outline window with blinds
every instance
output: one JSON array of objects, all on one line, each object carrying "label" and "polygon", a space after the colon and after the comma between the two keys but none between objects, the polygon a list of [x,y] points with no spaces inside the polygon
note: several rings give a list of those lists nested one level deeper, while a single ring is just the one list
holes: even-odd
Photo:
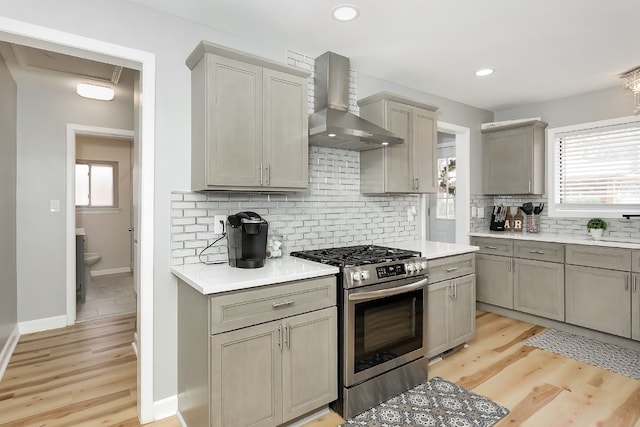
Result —
[{"label": "window with blinds", "polygon": [[549,130],[549,142],[553,149],[553,177],[549,182],[553,185],[552,193],[555,211],[567,210],[572,212],[581,211],[590,213],[607,211],[616,216],[629,210],[639,211],[640,207],[640,117],[634,117],[625,119],[612,120],[559,129]]}]

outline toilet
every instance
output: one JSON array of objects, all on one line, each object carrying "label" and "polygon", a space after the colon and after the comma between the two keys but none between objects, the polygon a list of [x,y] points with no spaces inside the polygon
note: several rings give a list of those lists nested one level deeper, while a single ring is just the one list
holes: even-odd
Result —
[{"label": "toilet", "polygon": [[101,255],[97,253],[92,253],[88,252],[84,254],[84,266],[85,270],[84,275],[85,281],[85,285],[89,284],[91,280],[90,268],[101,260]]}]

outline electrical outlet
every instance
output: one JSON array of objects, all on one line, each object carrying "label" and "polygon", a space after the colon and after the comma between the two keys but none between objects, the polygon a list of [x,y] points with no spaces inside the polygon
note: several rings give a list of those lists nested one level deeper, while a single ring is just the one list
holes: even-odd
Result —
[{"label": "electrical outlet", "polygon": [[225,224],[226,220],[226,216],[224,215],[215,215],[214,218],[214,233],[218,234],[222,234],[225,230],[224,230],[226,226]]},{"label": "electrical outlet", "polygon": [[471,217],[474,218],[477,216],[477,211],[478,211],[477,207],[473,206],[471,208]]},{"label": "electrical outlet", "polygon": [[484,208],[482,207],[478,207],[477,213],[477,217],[480,218],[484,218]]}]

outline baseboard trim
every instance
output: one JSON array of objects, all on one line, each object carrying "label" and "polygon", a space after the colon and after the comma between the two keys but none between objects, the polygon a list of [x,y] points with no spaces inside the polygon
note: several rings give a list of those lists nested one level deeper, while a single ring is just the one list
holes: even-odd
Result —
[{"label": "baseboard trim", "polygon": [[11,357],[13,353],[18,342],[20,336],[18,324],[16,324],[0,353],[0,382],[1,382]]},{"label": "baseboard trim", "polygon": [[132,271],[130,267],[121,267],[119,268],[108,269],[100,270],[92,270],[91,272],[91,276],[94,277],[100,276],[107,275],[122,273],[129,273]]},{"label": "baseboard trim", "polygon": [[19,322],[19,331],[21,335],[31,333],[43,331],[65,327],[67,326],[67,315],[58,316],[28,321]]},{"label": "baseboard trim", "polygon": [[156,421],[173,416],[177,414],[178,405],[178,401],[177,394],[157,401],[154,401],[153,406],[153,416],[155,421]]},{"label": "baseboard trim", "polygon": [[179,422],[182,427],[188,427],[179,410],[176,414],[176,416]]}]

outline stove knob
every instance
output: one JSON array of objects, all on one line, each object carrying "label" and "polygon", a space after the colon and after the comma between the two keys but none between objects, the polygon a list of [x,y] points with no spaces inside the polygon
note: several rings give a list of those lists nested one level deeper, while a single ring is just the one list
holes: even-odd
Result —
[{"label": "stove knob", "polygon": [[416,272],[420,272],[422,269],[422,267],[420,263],[415,263]]},{"label": "stove knob", "polygon": [[362,276],[361,272],[354,272],[353,271],[352,276],[353,281],[360,281],[362,280]]},{"label": "stove knob", "polygon": [[427,267],[427,261],[421,261],[421,263],[420,263],[422,267],[422,269],[425,269],[426,271]]},{"label": "stove knob", "polygon": [[370,278],[370,275],[368,271],[362,271],[361,274],[362,280],[366,280]]},{"label": "stove knob", "polygon": [[409,264],[406,266],[407,268],[408,273],[413,273],[415,270],[415,264]]}]

